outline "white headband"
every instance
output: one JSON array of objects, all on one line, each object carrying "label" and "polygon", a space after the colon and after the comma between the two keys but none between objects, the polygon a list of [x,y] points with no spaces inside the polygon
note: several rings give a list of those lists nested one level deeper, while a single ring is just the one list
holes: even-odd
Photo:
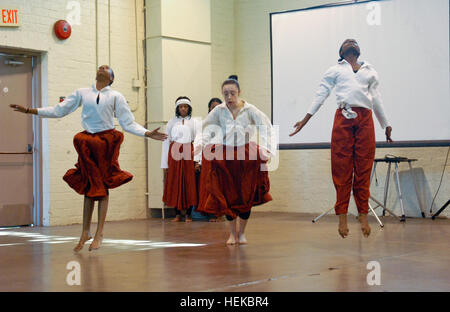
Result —
[{"label": "white headband", "polygon": [[191,104],[191,102],[187,99],[181,99],[176,102],[176,107],[177,107],[182,104],[192,105]]}]

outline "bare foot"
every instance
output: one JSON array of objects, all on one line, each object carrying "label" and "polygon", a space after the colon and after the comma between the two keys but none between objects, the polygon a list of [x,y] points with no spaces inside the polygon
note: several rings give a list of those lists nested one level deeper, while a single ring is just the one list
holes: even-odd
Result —
[{"label": "bare foot", "polygon": [[80,240],[76,247],[73,249],[75,252],[79,252],[83,247],[86,241],[90,240],[93,237],[89,234],[82,234],[82,237],[81,235]]},{"label": "bare foot", "polygon": [[359,221],[361,224],[361,229],[364,236],[367,237],[370,235],[371,229],[368,223],[368,215],[366,214],[360,214],[359,217]]},{"label": "bare foot", "polygon": [[176,217],[172,220],[170,221],[173,222],[181,222],[182,220],[181,215],[176,215]]},{"label": "bare foot", "polygon": [[192,222],[193,221],[191,217],[186,216],[185,221],[187,223]]},{"label": "bare foot", "polygon": [[344,238],[348,236],[349,230],[347,224],[347,215],[345,214],[340,214],[339,217],[339,224],[338,231],[342,238]]},{"label": "bare foot", "polygon": [[103,236],[102,235],[98,236],[96,235],[94,238],[94,239],[89,248],[89,251],[94,250],[96,250],[100,248],[103,238]]},{"label": "bare foot", "polygon": [[235,245],[236,243],[236,237],[232,234],[230,234],[230,236],[227,242],[227,245]]},{"label": "bare foot", "polygon": [[239,244],[248,244],[248,243],[244,234],[242,233],[243,234],[239,234],[238,241]]},{"label": "bare foot", "polygon": [[209,219],[209,222],[218,222],[218,218],[217,217],[213,217]]}]

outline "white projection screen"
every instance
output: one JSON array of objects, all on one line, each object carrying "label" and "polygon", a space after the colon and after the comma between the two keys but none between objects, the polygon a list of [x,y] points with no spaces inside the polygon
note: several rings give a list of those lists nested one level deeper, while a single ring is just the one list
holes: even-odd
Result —
[{"label": "white projection screen", "polygon": [[[337,108],[334,90],[321,108],[297,135],[289,137],[295,123],[303,118],[311,104],[321,79],[328,68],[337,63],[339,47],[346,38],[356,39],[361,49],[360,60],[371,63],[377,71],[380,81],[379,88],[387,116],[393,128],[392,137],[395,146],[443,146],[450,145],[450,91],[449,68],[449,0],[383,0],[334,4],[293,11],[271,13],[272,103],[272,120],[274,125],[279,125],[280,135],[279,141],[281,149],[329,147],[334,114]],[[373,114],[376,133],[377,146],[386,146],[384,132]]]}]

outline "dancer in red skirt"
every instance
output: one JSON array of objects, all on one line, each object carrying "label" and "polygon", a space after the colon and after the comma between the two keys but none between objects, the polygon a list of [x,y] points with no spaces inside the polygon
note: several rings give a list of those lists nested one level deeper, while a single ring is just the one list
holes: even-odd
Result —
[{"label": "dancer in red skirt", "polygon": [[[198,191],[199,197],[199,203],[202,199],[202,195],[204,197],[206,193],[205,189],[205,185],[201,184],[200,181],[202,180],[201,175],[205,175],[209,174],[211,165],[209,160],[202,158],[202,163],[199,182],[198,185],[199,193]],[[222,100],[218,98],[211,98],[208,104],[208,114],[217,106],[221,104],[222,104]],[[221,220],[223,218],[218,218],[213,214],[209,214],[209,222],[217,222]],[[214,145],[214,138],[211,138],[209,143]],[[222,139],[221,137],[218,141],[216,137],[217,142],[215,142],[220,144],[222,143]],[[206,177],[203,177],[203,181],[206,181]]]},{"label": "dancer in red skirt", "polygon": [[[236,75],[231,79],[227,79],[222,85],[222,93],[226,102],[215,107],[204,120],[202,138],[203,146],[202,177],[200,184],[205,193],[200,195],[200,202],[197,211],[214,214],[218,216],[226,215],[227,220],[230,221],[230,234],[227,244],[246,244],[245,228],[253,206],[263,204],[273,199],[269,193],[270,185],[267,170],[264,169],[270,154],[274,155],[276,146],[271,145],[272,126],[268,117],[254,106],[240,99],[240,88]],[[252,140],[258,125],[259,129],[261,147]],[[204,167],[208,160],[210,168]],[[237,220],[239,216],[239,230],[237,226]],[[215,137],[211,144],[212,133]]]},{"label": "dancer in red skirt", "polygon": [[359,215],[359,219],[363,235],[367,237],[370,233],[370,228],[367,217],[370,193],[370,176],[375,155],[375,135],[372,114],[372,109],[385,133],[387,142],[392,142],[391,135],[392,129],[385,115],[384,109],[378,89],[378,75],[373,66],[365,62],[358,61],[360,49],[356,41],[352,39],[348,39],[343,42],[339,51],[340,58],[338,64],[333,66],[325,73],[313,103],[303,120],[298,122],[293,126],[297,129],[289,136],[295,135],[305,126],[313,114],[317,112],[336,85],[336,95],[338,106],[335,116],[331,141],[331,159],[332,175],[337,195],[335,211],[339,218],[338,232],[344,238],[348,235],[347,212],[352,188]]},{"label": "dancer in red skirt", "polygon": [[83,247],[85,242],[92,238],[90,234],[90,227],[95,201],[98,201],[98,221],[97,230],[93,241],[88,250],[98,249],[102,241],[104,224],[107,212],[109,196],[109,189],[117,187],[130,181],[133,177],[131,173],[121,170],[118,161],[120,146],[124,137],[122,133],[114,129],[114,113],[124,130],[138,136],[164,141],[167,136],[157,130],[149,131],[135,122],[135,120],[123,95],[116,91],[112,90],[110,86],[114,80],[114,73],[108,65],[99,66],[96,76],[96,83],[88,88],[79,88],[62,102],[53,107],[37,108],[27,108],[14,104],[10,105],[15,111],[37,115],[46,118],[61,118],[75,111],[78,107],[82,106],[82,126],[86,130],[75,135],[74,144],[78,154],[78,161],[75,165],[75,169],[69,169],[63,178],[77,193],[84,195],[83,228],[80,240],[74,251],[80,251]]},{"label": "dancer in red skirt", "polygon": [[178,222],[182,221],[182,215],[186,215],[185,222],[192,222],[191,214],[192,207],[197,205],[197,196],[196,177],[195,170],[199,168],[199,163],[201,159],[201,154],[194,156],[194,146],[200,145],[201,124],[200,120],[191,118],[192,111],[191,102],[188,97],[182,96],[177,98],[176,102],[175,117],[168,122],[167,127],[168,138],[163,144],[163,150],[161,158],[161,166],[164,170],[164,188],[163,201],[167,206],[176,208],[176,216],[173,222]]}]

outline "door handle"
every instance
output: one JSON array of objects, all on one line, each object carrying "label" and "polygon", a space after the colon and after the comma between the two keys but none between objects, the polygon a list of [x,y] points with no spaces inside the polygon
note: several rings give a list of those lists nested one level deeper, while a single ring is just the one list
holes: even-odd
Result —
[{"label": "door handle", "polygon": [[9,155],[24,154],[34,154],[31,152],[0,152],[0,155]]},{"label": "door handle", "polygon": [[1,152],[0,150],[0,155],[5,155],[22,154],[33,154],[33,148],[31,144],[27,144],[27,152]]}]

